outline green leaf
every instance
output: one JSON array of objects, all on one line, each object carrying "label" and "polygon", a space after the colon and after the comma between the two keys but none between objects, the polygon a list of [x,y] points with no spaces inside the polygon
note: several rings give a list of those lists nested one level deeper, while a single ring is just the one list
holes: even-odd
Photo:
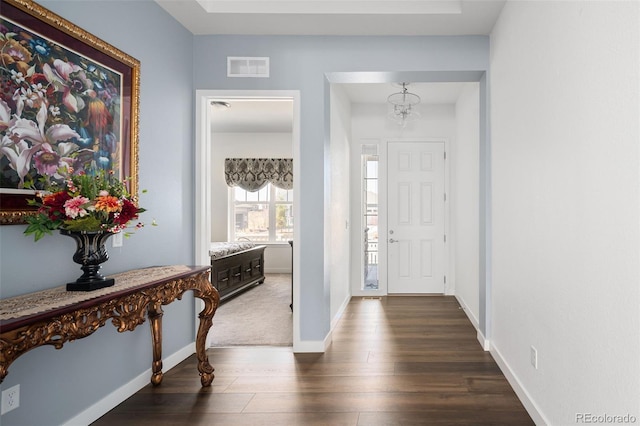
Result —
[{"label": "green leaf", "polygon": [[65,229],[73,231],[97,231],[101,230],[101,223],[99,219],[93,216],[86,216],[86,217],[73,220],[68,220],[64,221]]},{"label": "green leaf", "polygon": [[30,216],[26,218],[28,225],[24,232],[25,235],[34,235],[34,240],[38,241],[46,234],[52,235],[52,230],[58,229],[61,223],[60,221],[52,221],[44,214],[39,214],[35,216]]}]

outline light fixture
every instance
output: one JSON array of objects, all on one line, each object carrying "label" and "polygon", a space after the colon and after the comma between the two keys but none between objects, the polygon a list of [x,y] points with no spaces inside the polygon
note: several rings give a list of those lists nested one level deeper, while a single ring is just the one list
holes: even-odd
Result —
[{"label": "light fixture", "polygon": [[407,121],[414,119],[419,118],[420,114],[414,107],[420,103],[420,97],[416,94],[409,92],[407,87],[410,84],[405,82],[397,84],[403,88],[401,92],[394,93],[387,97],[387,101],[392,107],[388,117],[403,127],[406,126]]}]

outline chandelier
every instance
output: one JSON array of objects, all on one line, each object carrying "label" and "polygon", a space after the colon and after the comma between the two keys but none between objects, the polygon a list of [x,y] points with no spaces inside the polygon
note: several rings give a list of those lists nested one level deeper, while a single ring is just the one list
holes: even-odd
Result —
[{"label": "chandelier", "polygon": [[409,84],[404,82],[399,84],[402,88],[401,92],[394,93],[388,96],[387,101],[392,107],[388,117],[403,127],[406,126],[407,121],[421,117],[419,113],[414,107],[420,103],[420,97],[416,94],[409,92],[407,88]]}]

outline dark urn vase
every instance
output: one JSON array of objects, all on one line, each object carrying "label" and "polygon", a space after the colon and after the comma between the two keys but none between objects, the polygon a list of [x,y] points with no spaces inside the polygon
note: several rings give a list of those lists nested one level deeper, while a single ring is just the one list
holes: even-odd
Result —
[{"label": "dark urn vase", "polygon": [[109,257],[105,247],[105,243],[112,233],[100,231],[78,231],[60,230],[61,234],[71,237],[76,241],[77,249],[73,256],[73,261],[81,265],[84,274],[74,282],[68,283],[66,286],[67,291],[90,291],[114,285],[115,280],[111,278],[109,279],[100,274],[101,264],[107,261]]}]

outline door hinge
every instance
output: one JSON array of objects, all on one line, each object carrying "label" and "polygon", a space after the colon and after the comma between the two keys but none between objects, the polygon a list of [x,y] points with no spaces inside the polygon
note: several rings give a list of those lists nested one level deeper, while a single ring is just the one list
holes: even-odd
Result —
[{"label": "door hinge", "polygon": [[447,280],[446,275],[444,277],[444,284],[446,284]]},{"label": "door hinge", "polygon": [[446,150],[444,153],[444,160],[446,160],[447,156]]},{"label": "door hinge", "polygon": [[447,200],[447,196],[445,192],[444,194],[444,200],[446,203]]},{"label": "door hinge", "polygon": [[444,242],[446,243],[447,238],[445,233],[444,238]]}]

